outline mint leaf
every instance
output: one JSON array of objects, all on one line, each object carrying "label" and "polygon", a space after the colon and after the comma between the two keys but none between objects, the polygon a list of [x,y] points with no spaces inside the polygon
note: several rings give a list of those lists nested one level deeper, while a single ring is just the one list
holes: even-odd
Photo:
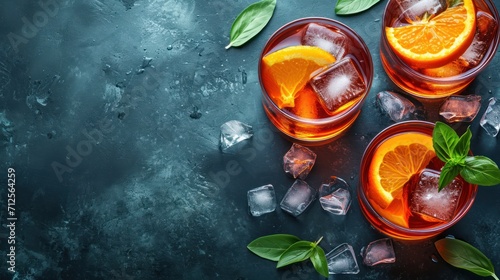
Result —
[{"label": "mint leaf", "polygon": [[247,248],[255,254],[263,258],[274,261],[278,261],[283,252],[284,252],[293,244],[301,240],[297,237],[292,235],[286,234],[275,234],[261,237],[256,239],[247,245]]},{"label": "mint leaf", "polygon": [[488,158],[483,156],[470,156],[465,158],[465,165],[460,173],[463,178],[469,183],[474,184],[486,186],[492,186],[500,183],[500,171],[498,167],[495,162]]},{"label": "mint leaf", "polygon": [[338,15],[343,15],[359,13],[368,9],[380,1],[381,0],[338,0],[336,5],[335,8],[335,13]]},{"label": "mint leaf", "polygon": [[233,46],[236,47],[244,44],[258,34],[267,24],[270,20],[274,12],[276,4],[276,0],[264,0],[251,4],[240,13],[235,20],[232,25],[230,33],[230,43],[225,48],[227,49]]},{"label": "mint leaf", "polygon": [[463,167],[455,165],[451,162],[447,162],[443,167],[440,174],[438,186],[438,191],[440,191],[445,187],[452,182],[455,177],[459,174]]},{"label": "mint leaf", "polygon": [[455,147],[459,141],[459,138],[456,132],[450,127],[444,123],[440,122],[436,122],[433,132],[432,138],[433,140],[433,147],[435,151],[438,158],[442,161],[446,163],[453,158],[454,152]]},{"label": "mint leaf", "polygon": [[452,153],[454,155],[457,157],[464,157],[468,155],[470,150],[470,144],[472,136],[472,134],[469,127],[468,127],[465,133],[461,136],[456,144]]},{"label": "mint leaf", "polygon": [[317,246],[313,249],[313,253],[310,259],[314,267],[318,273],[327,278],[329,277],[328,264],[326,258],[325,252],[324,251],[321,247]]},{"label": "mint leaf", "polygon": [[285,252],[281,255],[277,264],[277,268],[278,268],[294,263],[303,261],[309,259],[313,253],[314,248],[317,247],[315,243],[308,241],[298,241],[290,246]]},{"label": "mint leaf", "polygon": [[471,245],[463,241],[450,238],[444,238],[435,242],[435,245],[439,253],[444,260],[450,264],[456,267],[468,270],[478,275],[487,277],[488,275],[498,279],[494,272],[494,268],[490,260],[480,251]]}]

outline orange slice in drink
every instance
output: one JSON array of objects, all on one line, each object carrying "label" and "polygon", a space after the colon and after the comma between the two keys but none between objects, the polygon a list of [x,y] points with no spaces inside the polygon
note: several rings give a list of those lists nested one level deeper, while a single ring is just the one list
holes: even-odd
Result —
[{"label": "orange slice in drink", "polygon": [[326,51],[318,47],[312,46],[291,46],[279,50],[264,56],[263,61],[262,77],[268,93],[271,98],[280,108],[289,107],[294,107],[296,95],[307,83],[312,72],[332,63],[335,62],[335,57]]},{"label": "orange slice in drink", "polygon": [[413,67],[430,68],[434,68],[442,66],[456,59],[467,50],[473,39],[476,28],[476,15],[473,0],[464,0],[462,5],[449,8],[443,12],[434,17],[424,18],[423,20],[412,22],[408,25],[397,27],[386,27],[385,32],[389,44],[394,51],[400,58]]},{"label": "orange slice in drink", "polygon": [[368,191],[368,196],[376,204],[385,210],[392,203],[394,199],[401,199],[403,196],[403,187],[410,179],[415,174],[424,169],[435,155],[432,142],[432,136],[420,133],[403,133],[394,136],[381,143],[374,153],[370,166],[369,175],[370,188]]}]

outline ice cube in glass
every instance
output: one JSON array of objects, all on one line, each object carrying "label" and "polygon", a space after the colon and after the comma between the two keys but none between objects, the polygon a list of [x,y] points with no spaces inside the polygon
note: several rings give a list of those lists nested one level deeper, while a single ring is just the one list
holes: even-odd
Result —
[{"label": "ice cube in glass", "polygon": [[496,137],[498,134],[500,130],[500,104],[496,98],[492,97],[493,98],[490,98],[488,106],[480,121],[480,124],[487,133],[488,134],[494,137]]},{"label": "ice cube in glass", "polygon": [[293,143],[289,151],[284,155],[283,160],[284,171],[292,176],[296,179],[297,178],[304,180],[308,175],[313,167],[315,163],[316,158],[316,154],[308,148],[298,144]]},{"label": "ice cube in glass", "polygon": [[384,263],[394,263],[396,260],[396,258],[391,238],[383,238],[369,243],[363,253],[363,263],[368,266],[373,266]]},{"label": "ice cube in glass", "polygon": [[429,16],[435,15],[442,12],[447,9],[447,0],[399,0],[398,3],[401,10],[402,17],[403,17],[409,22],[422,20],[426,15]]},{"label": "ice cube in glass", "polygon": [[313,188],[308,185],[304,180],[297,179],[293,184],[288,190],[280,203],[280,207],[285,211],[289,213],[294,216],[298,216],[304,212],[304,211],[311,203],[315,198],[317,191]]},{"label": "ice cube in glass", "polygon": [[389,91],[382,91],[376,94],[376,98],[377,104],[381,110],[387,114],[394,122],[398,122],[406,120],[413,119],[416,107],[411,101],[397,93]]},{"label": "ice cube in glass", "polygon": [[319,190],[319,200],[322,207],[325,210],[336,215],[346,215],[347,211],[348,211],[351,204],[351,196],[349,186],[346,181],[336,176],[331,176],[329,184],[322,184]]},{"label": "ice cube in glass", "polygon": [[440,191],[438,191],[438,185],[440,173],[437,171],[428,169],[424,169],[420,174],[418,180],[409,193],[410,211],[415,214],[420,214],[425,220],[444,221],[449,221],[453,218],[462,192],[463,182],[457,177]]},{"label": "ice cube in glass", "polygon": [[221,125],[220,130],[220,147],[223,151],[228,149],[233,146],[243,141],[252,137],[253,135],[253,128],[249,125],[236,120],[231,120]]},{"label": "ice cube in glass", "polygon": [[475,95],[457,95],[455,96],[451,96],[444,102],[440,108],[439,114],[449,123],[458,122],[469,122],[473,121],[479,111],[481,104],[481,96]]},{"label": "ice cube in glass", "polygon": [[498,27],[497,21],[488,13],[483,12],[479,11],[476,16],[476,32],[473,40],[471,44],[465,52],[460,58],[467,62],[467,66],[474,67],[478,65],[482,59],[484,55],[488,49],[491,42],[495,36],[494,35]]},{"label": "ice cube in glass", "polygon": [[316,23],[309,23],[305,28],[301,40],[302,45],[316,46],[330,53],[338,60],[344,57],[350,43],[350,39],[341,32],[337,32],[331,29]]},{"label": "ice cube in glass", "polygon": [[338,246],[326,254],[327,261],[329,274],[356,274],[360,272],[359,267],[352,246],[346,243],[343,243]]},{"label": "ice cube in glass", "polygon": [[334,63],[329,67],[324,70],[317,73],[309,80],[310,84],[318,96],[321,103],[328,112],[333,114],[335,111],[344,105],[361,97],[366,88],[366,84],[354,58],[348,56]]},{"label": "ice cube in glass", "polygon": [[277,205],[275,193],[273,185],[269,184],[256,188],[252,189],[247,192],[248,205],[250,212],[253,216],[258,216],[275,211],[276,205]]}]

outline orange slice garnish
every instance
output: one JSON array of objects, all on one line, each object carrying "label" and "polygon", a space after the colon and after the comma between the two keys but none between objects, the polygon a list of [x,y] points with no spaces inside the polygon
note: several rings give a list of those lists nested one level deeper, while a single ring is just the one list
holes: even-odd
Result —
[{"label": "orange slice garnish", "polygon": [[413,67],[428,68],[434,68],[442,66],[458,58],[468,48],[472,41],[476,30],[476,15],[473,0],[464,0],[462,5],[449,8],[434,17],[425,18],[420,21],[412,22],[408,25],[397,27],[386,27],[385,30],[387,39],[391,47],[400,58]]},{"label": "orange slice garnish", "polygon": [[266,90],[271,98],[280,108],[289,107],[295,107],[295,102],[296,94],[305,86],[309,79],[311,73],[323,67],[335,62],[335,57],[326,51],[318,47],[312,46],[290,46],[271,53],[263,57],[262,72],[262,76]]}]

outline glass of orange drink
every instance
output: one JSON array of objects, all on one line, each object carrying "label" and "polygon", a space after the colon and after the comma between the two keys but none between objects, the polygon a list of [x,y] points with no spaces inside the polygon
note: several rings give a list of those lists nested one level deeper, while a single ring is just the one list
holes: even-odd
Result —
[{"label": "glass of orange drink", "polygon": [[303,18],[291,22],[278,29],[270,38],[263,49],[260,57],[258,70],[263,96],[263,105],[266,113],[271,122],[282,132],[287,136],[303,142],[321,142],[334,139],[339,136],[354,123],[367,96],[373,79],[373,64],[369,50],[362,39],[349,27],[335,20],[324,18]]},{"label": "glass of orange drink", "polygon": [[382,64],[387,74],[396,85],[406,92],[419,98],[442,98],[462,91],[490,63],[496,52],[500,40],[499,19],[498,12],[492,0],[389,0],[385,9],[383,17],[380,50]]},{"label": "glass of orange drink", "polygon": [[468,211],[474,202],[478,186],[466,182],[459,176],[438,193],[438,186],[439,172],[444,164],[437,157],[433,147],[432,136],[434,123],[423,121],[407,121],[394,124],[385,129],[373,138],[367,147],[362,158],[360,180],[358,187],[358,198],[363,214],[376,229],[389,236],[404,240],[416,240],[428,238],[439,234],[459,221]]}]

